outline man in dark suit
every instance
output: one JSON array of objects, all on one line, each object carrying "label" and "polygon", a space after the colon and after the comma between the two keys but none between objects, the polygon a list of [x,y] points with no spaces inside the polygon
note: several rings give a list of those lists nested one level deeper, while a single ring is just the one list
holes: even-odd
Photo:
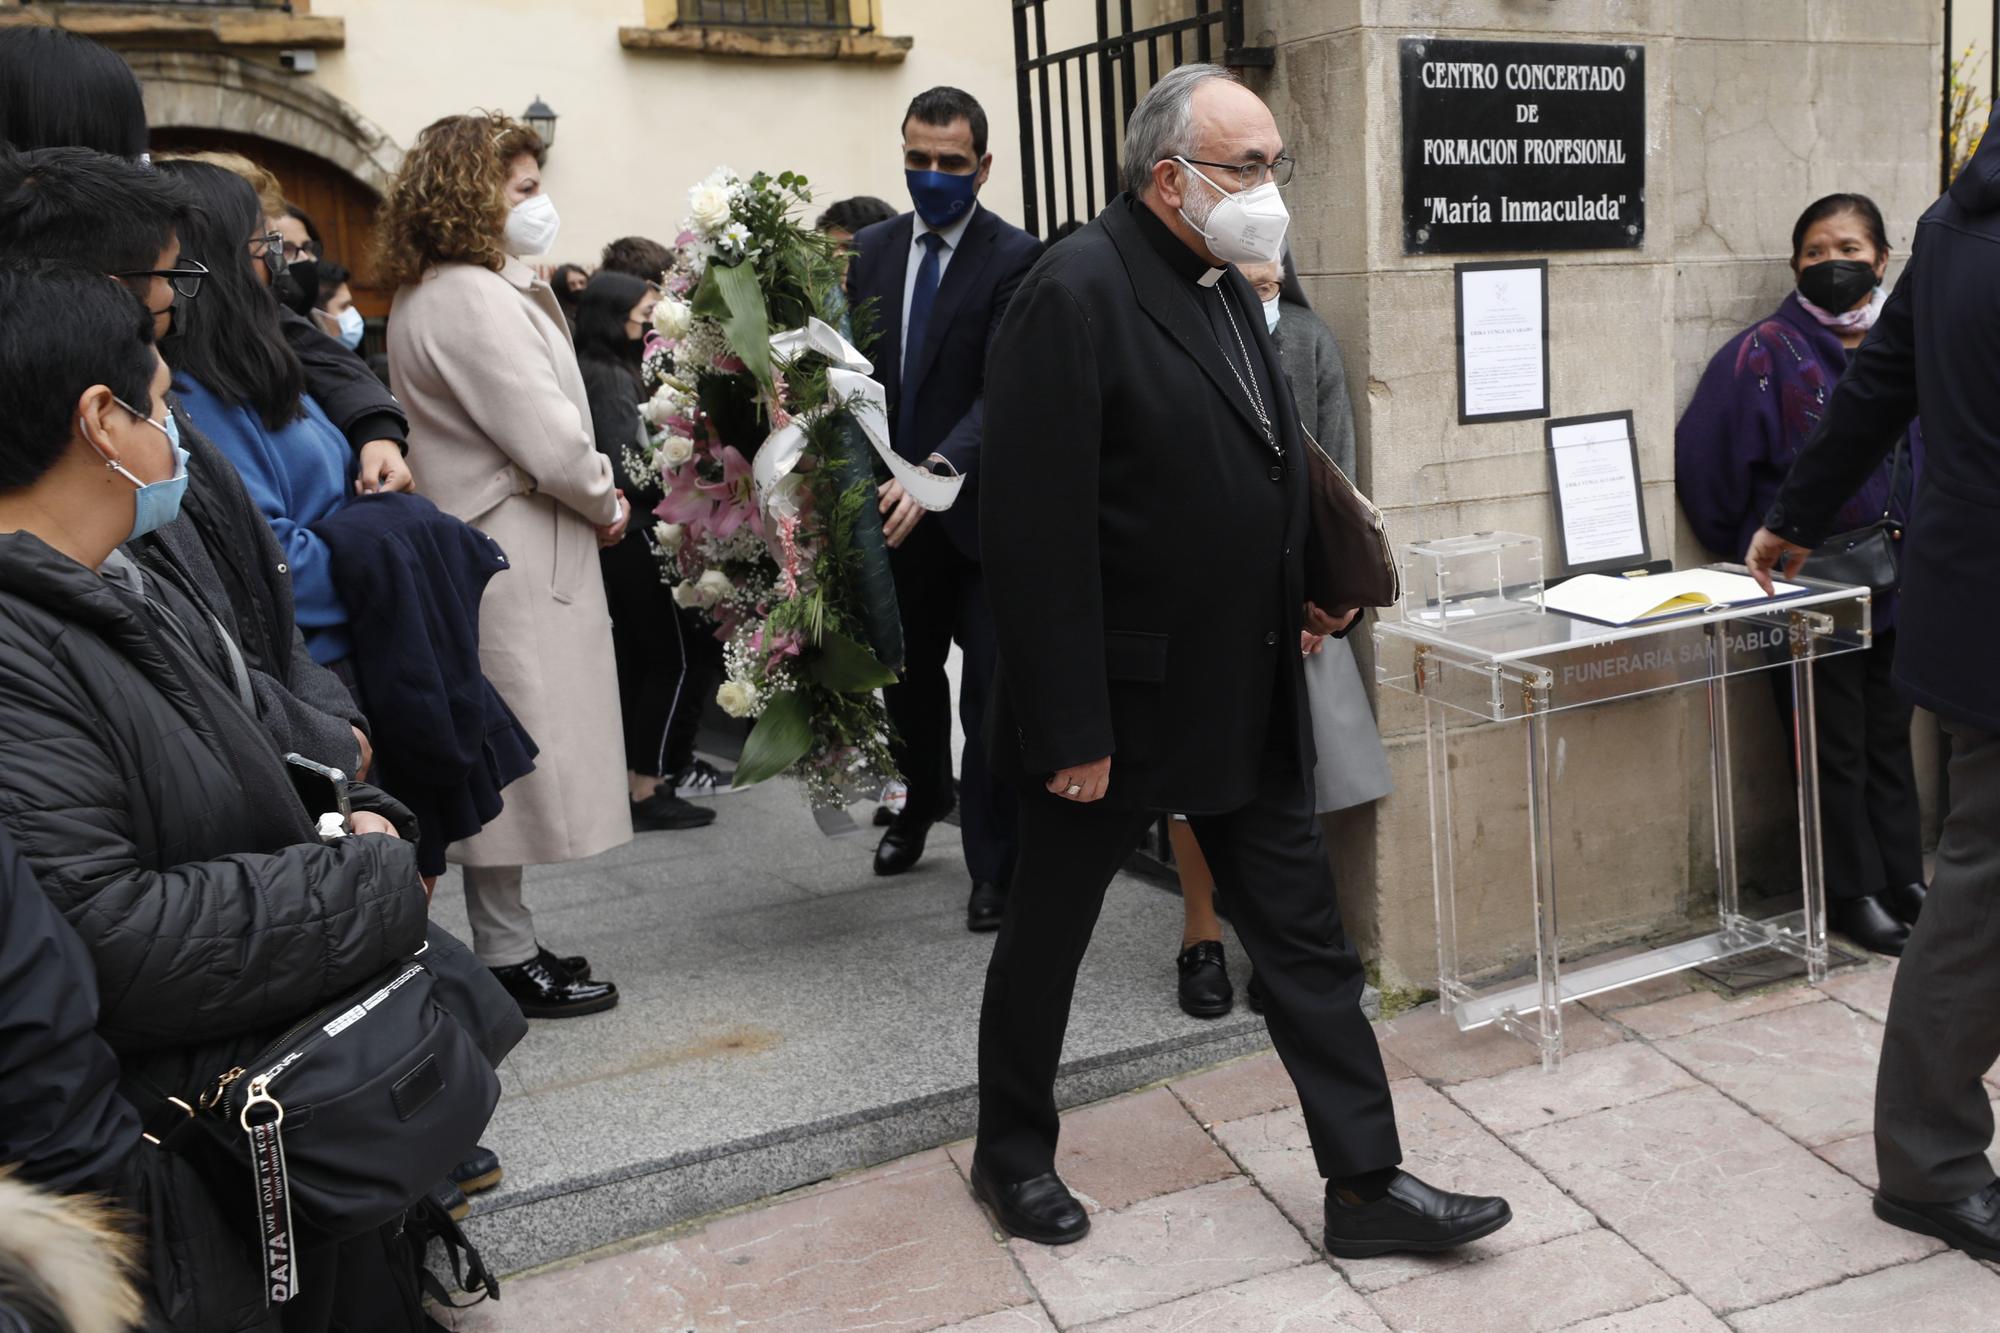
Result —
[{"label": "man in dark suit", "polygon": [[1326,1193],[1326,1247],[1340,1257],[1446,1249],[1497,1230],[1512,1218],[1505,1200],[1444,1193],[1403,1172],[1394,1111],[1375,1037],[1359,1006],[1363,972],[1344,940],[1314,806],[1301,635],[1347,628],[1303,601],[1306,460],[1296,407],[1256,298],[1233,265],[1278,258],[1288,219],[1277,189],[1292,173],[1269,110],[1222,68],[1190,64],[1168,73],[1132,114],[1124,153],[1125,194],[1036,265],[1013,302],[991,356],[981,524],[1001,661],[991,740],[997,766],[1021,789],[1020,858],[987,978],[979,1041],[980,1116],[972,1184],[1008,1232],[1053,1244],[1080,1239],[1089,1220],[1053,1171],[1058,1125],[1053,1089],[1076,975],[1109,881],[1147,823],[1163,811],[1186,812],[1262,984],[1273,1042],[1297,1087]]},{"label": "man in dark suit", "polygon": [[976,100],[956,88],[938,87],[916,96],[903,123],[904,166],[915,209],[857,233],[848,291],[873,339],[863,344],[886,391],[892,445],[905,459],[968,479],[955,506],[931,517],[893,479],[881,482],[880,502],[904,627],[906,661],[903,679],[884,694],[897,735],[896,758],[908,787],[907,805],[882,836],[874,861],[877,874],[901,874],[921,858],[929,828],[952,808],[951,699],[945,664],[954,638],[964,651],[959,706],[966,737],[961,778],[961,825],[971,888],[966,921],[973,931],[997,930],[1015,853],[1016,799],[1012,789],[994,781],[984,753],[983,724],[991,689],[996,647],[981,569],[977,495],[987,349],[1017,286],[1041,250],[1038,241],[977,204],[976,195],[991,173],[986,116]]},{"label": "man in dark suit", "polygon": [[1916,415],[1922,416],[1927,459],[1902,558],[1894,682],[1906,696],[1939,716],[1951,738],[1949,801],[1930,886],[1898,967],[1883,1040],[1876,1090],[1875,1135],[1880,1187],[1873,1204],[1878,1217],[1988,1260],[2000,1260],[2000,1185],[1989,1157],[1995,1120],[1982,1079],[2000,1057],[2000,625],[1992,614],[2000,578],[2000,396],[1992,371],[2000,361],[2000,133],[1989,132],[1971,160],[1919,222],[1908,266],[1830,398],[1819,428],[1801,451],[1745,561],[1766,586],[1824,540],[1837,509],[1879,465]]}]

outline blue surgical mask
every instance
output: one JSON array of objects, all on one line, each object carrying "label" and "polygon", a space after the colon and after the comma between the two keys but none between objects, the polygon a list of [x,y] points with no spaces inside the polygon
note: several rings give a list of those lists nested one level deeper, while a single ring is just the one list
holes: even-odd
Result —
[{"label": "blue surgical mask", "polygon": [[175,456],[175,474],[165,481],[146,483],[120,464],[107,460],[107,466],[136,487],[133,528],[126,540],[133,540],[166,526],[177,519],[188,484],[188,452],[181,444],[177,419],[169,412],[164,425],[120,399],[114,399],[121,407],[165,435]]},{"label": "blue surgical mask", "polygon": [[962,175],[933,171],[906,170],[906,180],[916,213],[930,228],[941,229],[949,226],[968,214],[978,190],[978,172]]},{"label": "blue surgical mask", "polygon": [[358,350],[362,343],[365,331],[365,320],[358,309],[350,305],[342,310],[337,317],[339,328],[339,339],[349,350]]}]

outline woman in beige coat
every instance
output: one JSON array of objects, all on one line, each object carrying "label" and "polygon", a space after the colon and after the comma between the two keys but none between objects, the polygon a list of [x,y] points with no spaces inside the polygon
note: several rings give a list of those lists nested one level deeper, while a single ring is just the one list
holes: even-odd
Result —
[{"label": "woman in beige coat", "polygon": [[535,772],[508,788],[502,815],[449,853],[462,867],[475,949],[532,1017],[560,1017],[605,1010],[617,1001],[613,985],[591,980],[584,959],[558,957],[539,945],[521,890],[522,866],[586,858],[631,839],[611,627],[596,551],[622,537],[630,511],[595,443],[586,395],[566,324],[552,292],[520,257],[547,253],[557,220],[538,178],[544,149],[533,132],[503,116],[450,116],[423,130],[385,199],[380,224],[382,279],[397,288],[387,335],[393,387],[409,416],[411,445],[424,459],[425,492],[437,505],[498,540],[512,566],[490,582],[481,606],[481,666],[540,748]]}]

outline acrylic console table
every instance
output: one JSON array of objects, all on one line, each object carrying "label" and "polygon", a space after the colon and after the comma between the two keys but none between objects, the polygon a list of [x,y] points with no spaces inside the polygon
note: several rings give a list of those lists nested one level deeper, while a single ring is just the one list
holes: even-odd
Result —
[{"label": "acrylic console table", "polygon": [[[1538,1046],[1546,1069],[1556,1068],[1563,1050],[1562,1004],[1748,951],[1774,947],[1803,960],[1811,981],[1824,979],[1827,957],[1811,661],[1867,647],[1873,641],[1868,590],[1794,578],[1806,594],[1621,628],[1533,610],[1456,622],[1444,631],[1406,618],[1381,622],[1373,629],[1378,684],[1423,700],[1438,941],[1440,1006],[1464,1032],[1494,1023]],[[1706,688],[1718,896],[1718,930],[1693,940],[1565,972],[1561,960],[1548,718],[1556,713],[1698,684]],[[1524,724],[1529,858],[1527,877],[1535,941],[1535,979],[1480,988],[1461,972],[1457,931],[1454,804],[1450,760],[1455,728],[1518,722]],[[1726,681],[1733,676],[1780,667],[1791,671],[1803,909],[1763,920],[1746,917],[1739,906]]]}]

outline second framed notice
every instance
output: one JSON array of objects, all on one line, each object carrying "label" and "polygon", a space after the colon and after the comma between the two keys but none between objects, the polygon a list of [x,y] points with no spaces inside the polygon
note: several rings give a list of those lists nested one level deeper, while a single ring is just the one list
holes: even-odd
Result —
[{"label": "second framed notice", "polygon": [[1460,263],[1454,266],[1459,424],[1468,424],[1541,418],[1549,415],[1548,309],[1547,260]]}]

